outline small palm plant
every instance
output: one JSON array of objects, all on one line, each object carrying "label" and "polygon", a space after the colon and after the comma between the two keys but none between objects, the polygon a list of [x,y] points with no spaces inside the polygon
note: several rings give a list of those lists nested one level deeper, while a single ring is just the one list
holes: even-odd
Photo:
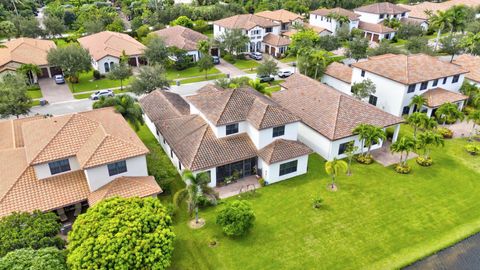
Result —
[{"label": "small palm plant", "polygon": [[332,161],[327,161],[325,164],[325,170],[327,174],[331,176],[332,182],[330,186],[331,190],[336,190],[335,180],[338,175],[346,172],[348,165],[345,161],[334,158]]},{"label": "small palm plant", "polygon": [[352,174],[351,169],[351,163],[354,157],[354,156],[357,152],[359,148],[358,146],[355,146],[353,142],[351,144],[350,142],[346,149],[345,154],[347,157],[348,162],[347,175],[349,176]]},{"label": "small palm plant", "polygon": [[114,97],[108,97],[106,98],[103,96],[97,101],[93,103],[93,109],[108,107],[114,107],[116,112],[121,114],[124,118],[128,122],[133,126],[135,130],[139,130],[140,126],[144,124],[144,118],[143,120],[142,110],[140,106],[136,101],[137,100],[129,95],[125,94],[123,95],[118,95]]},{"label": "small palm plant", "polygon": [[463,120],[464,116],[464,114],[459,110],[457,105],[452,103],[445,103],[439,107],[435,113],[438,119],[442,121],[442,125],[444,126],[447,122],[452,123],[456,122],[458,120]]},{"label": "small palm plant", "polygon": [[426,101],[425,97],[424,97],[420,95],[414,95],[411,100],[409,105],[415,107],[415,111],[418,112],[420,112],[422,107],[426,104],[427,101]]},{"label": "small palm plant", "polygon": [[429,166],[432,164],[432,160],[430,156],[430,153],[431,147],[435,147],[442,146],[444,145],[444,141],[443,136],[437,133],[430,131],[425,131],[427,132],[420,133],[418,137],[417,144],[417,148],[421,150],[423,150],[423,155],[418,157],[417,159],[417,163],[422,166]]},{"label": "small palm plant", "polygon": [[266,88],[268,84],[264,83],[261,83],[260,80],[256,79],[257,80],[250,80],[249,83],[250,86],[257,91],[265,95],[270,96],[271,96],[271,94],[270,92],[266,90]]},{"label": "small palm plant", "polygon": [[28,79],[28,84],[33,84],[34,82],[34,75],[37,75],[41,73],[41,69],[37,65],[33,64],[23,64],[16,70],[22,74],[24,74]]},{"label": "small palm plant", "polygon": [[426,114],[418,112],[415,112],[413,113],[407,117],[407,122],[413,129],[413,136],[415,140],[417,134],[417,130],[423,125],[428,117]]},{"label": "small palm plant", "polygon": [[[411,170],[410,169],[407,163],[408,159],[409,153],[415,149],[416,143],[415,145],[415,140],[411,137],[407,136],[403,136],[405,137],[402,137],[390,146],[390,149],[392,153],[400,153],[400,158],[399,163],[396,167],[395,170],[400,173],[407,173]],[[403,155],[405,152],[405,156]]]},{"label": "small palm plant", "polygon": [[[373,125],[367,124],[359,124],[353,131],[353,133],[358,135],[361,142],[361,159],[365,160],[367,164],[371,163],[371,150],[372,146],[381,142],[382,141],[386,140],[386,134],[384,130],[379,127]],[[368,148],[366,152],[364,152],[364,147]]]},{"label": "small palm plant", "polygon": [[427,117],[421,124],[420,128],[422,131],[429,130],[435,130],[437,128],[438,124],[437,120],[433,116],[431,117]]}]

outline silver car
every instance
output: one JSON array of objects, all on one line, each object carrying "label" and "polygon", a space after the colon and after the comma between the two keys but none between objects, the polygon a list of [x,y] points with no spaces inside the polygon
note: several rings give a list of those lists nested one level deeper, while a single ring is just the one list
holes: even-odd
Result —
[{"label": "silver car", "polygon": [[55,83],[58,84],[64,84],[65,82],[64,76],[62,75],[55,75],[54,78]]},{"label": "silver car", "polygon": [[103,96],[106,97],[112,97],[114,96],[114,92],[111,90],[101,90],[99,91],[94,92],[96,93],[91,94],[90,99],[95,100],[101,99],[99,98]]}]

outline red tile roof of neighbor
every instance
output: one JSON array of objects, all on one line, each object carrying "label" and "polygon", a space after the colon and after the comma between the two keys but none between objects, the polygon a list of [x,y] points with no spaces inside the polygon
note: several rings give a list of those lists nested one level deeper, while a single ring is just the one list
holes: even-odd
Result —
[{"label": "red tile roof of neighbor", "polygon": [[463,95],[463,94],[450,91],[446,90],[442,88],[434,88],[436,89],[431,89],[421,95],[426,99],[426,105],[431,108],[438,107],[444,104],[445,103],[449,102],[451,103],[468,99],[468,96]]},{"label": "red tile roof of neighbor", "polygon": [[480,56],[476,56],[465,54],[459,56],[452,62],[455,64],[459,65],[470,72],[465,75],[465,77],[469,80],[478,83],[480,83]]},{"label": "red tile roof of neighbor", "polygon": [[346,83],[350,84],[352,79],[352,68],[347,65],[341,63],[335,62],[334,62],[327,66],[327,67],[324,73],[325,74],[332,77],[340,80]]},{"label": "red tile roof of neighbor", "polygon": [[243,14],[239,15],[236,15],[219,20],[212,22],[216,25],[229,29],[240,29],[249,30],[257,26],[263,27],[264,28],[268,27],[279,26],[280,24],[266,18],[252,14]]},{"label": "red tile roof of neighbor", "polygon": [[356,11],[368,13],[379,14],[393,14],[391,15],[400,14],[405,12],[409,12],[410,10],[406,8],[392,3],[386,2],[382,2],[380,3],[376,3],[359,7],[360,8],[353,9]]},{"label": "red tile roof of neighbor", "polygon": [[381,23],[376,24],[374,23],[369,23],[361,21],[360,20],[358,28],[362,30],[367,32],[371,32],[381,34],[383,34],[395,32],[397,31],[393,29],[386,26]]},{"label": "red tile roof of neighbor", "polygon": [[166,46],[172,46],[188,51],[193,51],[197,50],[197,46],[198,42],[204,40],[208,40],[207,36],[191,29],[181,26],[177,25],[159,30],[154,32],[153,33],[163,38],[164,42],[165,42]]},{"label": "red tile roof of neighbor", "polygon": [[47,56],[49,50],[56,47],[55,43],[50,40],[44,40],[29,38],[18,38],[6,42],[2,44],[4,47],[0,49],[0,67],[10,62],[14,62],[22,64],[34,64],[40,66],[44,65],[48,65]]},{"label": "red tile roof of neighbor", "polygon": [[336,14],[348,17],[349,20],[358,20],[360,16],[352,11],[336,7],[338,8],[329,9],[323,8],[312,11],[311,14],[323,16],[327,16],[331,14]]},{"label": "red tile roof of neighbor", "polygon": [[256,13],[255,14],[255,15],[266,18],[271,20],[278,21],[284,23],[289,23],[296,20],[301,19],[302,19],[302,16],[284,9],[278,9],[280,10],[268,11],[264,11]]},{"label": "red tile roof of neighbor", "polygon": [[127,34],[115,32],[107,31],[97,33],[79,38],[78,41],[82,47],[88,49],[93,59],[97,61],[107,56],[111,56],[119,58],[124,53],[128,56],[135,56],[142,55],[146,47],[144,45]]},{"label": "red tile roof of neighbor", "polygon": [[354,128],[361,123],[370,124],[382,127],[386,127],[403,122],[402,118],[394,116],[374,106],[358,100],[311,78],[298,74],[294,74],[281,84],[286,90],[273,93],[271,97],[282,106],[301,118],[301,121],[330,140],[336,140],[351,136]]},{"label": "red tile roof of neighbor", "polygon": [[290,44],[290,40],[281,36],[270,33],[268,33],[268,34],[264,36],[263,41],[265,43],[272,46],[277,47],[287,46]]},{"label": "red tile roof of neighbor", "polygon": [[436,11],[440,10],[444,11],[455,5],[464,5],[472,7],[480,6],[480,0],[450,0],[445,2],[436,3],[427,1],[419,3],[414,5],[398,4],[398,6],[409,9],[409,17],[425,20],[428,20],[428,15],[424,12],[431,11],[435,13]]}]

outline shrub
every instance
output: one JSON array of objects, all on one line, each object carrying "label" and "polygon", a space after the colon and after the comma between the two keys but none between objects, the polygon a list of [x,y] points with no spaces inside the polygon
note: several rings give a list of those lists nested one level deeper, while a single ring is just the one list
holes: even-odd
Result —
[{"label": "shrub", "polygon": [[266,186],[266,182],[265,179],[261,178],[259,178],[258,181],[259,185],[262,187]]},{"label": "shrub", "polygon": [[66,259],[65,252],[53,247],[48,247],[43,249],[35,250],[30,248],[24,249],[18,249],[9,253],[0,259],[0,270],[22,269],[35,270],[42,270],[46,269],[51,270],[67,270]]},{"label": "shrub", "polygon": [[234,64],[235,63],[235,59],[232,54],[225,54],[224,56],[223,54],[223,59],[231,64]]},{"label": "shrub", "polygon": [[412,168],[408,165],[402,166],[404,165],[398,164],[395,167],[395,171],[398,173],[402,174],[406,174],[410,173],[411,169]]},{"label": "shrub", "polygon": [[99,71],[98,70],[94,70],[93,72],[93,76],[95,80],[97,80],[101,79],[101,75]]},{"label": "shrub", "polygon": [[312,207],[317,209],[321,207],[323,203],[323,199],[319,197],[318,197],[314,199],[312,205],[314,206]]},{"label": "shrub", "polygon": [[452,131],[449,129],[445,127],[439,127],[441,128],[437,128],[439,129],[437,130],[439,134],[443,136],[443,138],[448,139],[453,137],[453,131]]},{"label": "shrub", "polygon": [[242,53],[240,53],[236,55],[236,58],[240,60],[245,60],[246,59],[246,55]]},{"label": "shrub", "polygon": [[373,162],[374,161],[372,156],[370,155],[357,155],[356,157],[356,161],[359,163],[369,165],[367,164],[372,164]]},{"label": "shrub", "polygon": [[229,236],[240,236],[245,234],[253,225],[255,218],[254,213],[249,203],[244,201],[238,201],[238,200],[227,204],[219,213],[216,220],[216,223],[221,226],[224,233]]},{"label": "shrub", "polygon": [[472,155],[475,155],[480,154],[480,145],[471,144],[467,144],[464,148],[466,151]]},{"label": "shrub", "polygon": [[417,164],[421,165],[419,166],[427,167],[432,165],[433,163],[433,161],[431,157],[426,158],[422,156],[418,156],[416,159]]}]

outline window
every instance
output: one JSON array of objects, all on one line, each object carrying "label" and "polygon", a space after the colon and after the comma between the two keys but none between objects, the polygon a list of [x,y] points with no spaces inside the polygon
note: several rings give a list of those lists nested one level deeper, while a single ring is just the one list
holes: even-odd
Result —
[{"label": "window", "polygon": [[434,79],[432,86],[437,86],[439,81],[437,78],[435,81]]},{"label": "window", "polygon": [[109,72],[110,71],[110,67],[107,61],[106,63],[105,61],[104,66],[105,72]]},{"label": "window", "polygon": [[410,107],[409,106],[405,106],[404,108],[403,106],[402,115],[406,115],[409,114]]},{"label": "window", "polygon": [[280,163],[279,176],[285,175],[290,173],[298,171],[297,170],[297,165],[298,161],[296,160],[289,162],[281,164]]},{"label": "window", "polygon": [[178,163],[179,170],[182,170],[182,165],[180,161]]},{"label": "window", "polygon": [[353,146],[354,142],[355,141],[348,141],[350,142],[346,142],[339,145],[338,155],[344,154],[347,150],[349,146]]},{"label": "window", "polygon": [[376,96],[372,95],[370,95],[369,99],[369,103],[375,106],[376,106],[378,98]]},{"label": "window", "polygon": [[460,75],[459,77],[459,75],[455,75],[452,80],[452,83],[457,83],[459,80]]},{"label": "window", "polygon": [[238,123],[233,124],[227,125],[226,126],[226,135],[228,135],[238,133]]},{"label": "window", "polygon": [[272,28],[271,27],[267,27],[269,28],[266,28],[266,32],[268,33],[272,32]]},{"label": "window", "polygon": [[163,142],[163,144],[166,144],[166,139],[164,137]]},{"label": "window", "polygon": [[109,174],[109,176],[111,176],[126,172],[127,170],[126,161],[124,160],[122,161],[121,161],[113,163],[107,165]]},{"label": "window", "polygon": [[384,14],[380,14],[379,18],[380,16],[380,19],[382,19],[384,18]]},{"label": "window", "polygon": [[173,157],[173,150],[170,150],[170,155],[172,159]]},{"label": "window", "polygon": [[428,81],[424,82],[422,82],[420,88],[420,90],[424,90],[427,89],[428,85]]},{"label": "window", "polygon": [[390,34],[386,34],[385,37],[385,39],[390,39]]},{"label": "window", "polygon": [[285,126],[278,126],[280,127],[275,127],[273,128],[273,132],[272,137],[274,137],[283,136],[285,133]]},{"label": "window", "polygon": [[448,77],[445,77],[443,80],[443,84],[446,84],[447,82]]},{"label": "window", "polygon": [[63,160],[60,160],[48,163],[51,175],[53,175],[68,171],[70,171],[71,170],[68,158]]},{"label": "window", "polygon": [[409,85],[407,93],[411,93],[415,91],[416,85],[417,84],[411,84],[413,85]]},{"label": "window", "polygon": [[405,17],[406,13],[405,12],[400,15],[403,17]]},{"label": "window", "polygon": [[363,69],[361,72],[361,77],[365,77],[365,71]]}]

